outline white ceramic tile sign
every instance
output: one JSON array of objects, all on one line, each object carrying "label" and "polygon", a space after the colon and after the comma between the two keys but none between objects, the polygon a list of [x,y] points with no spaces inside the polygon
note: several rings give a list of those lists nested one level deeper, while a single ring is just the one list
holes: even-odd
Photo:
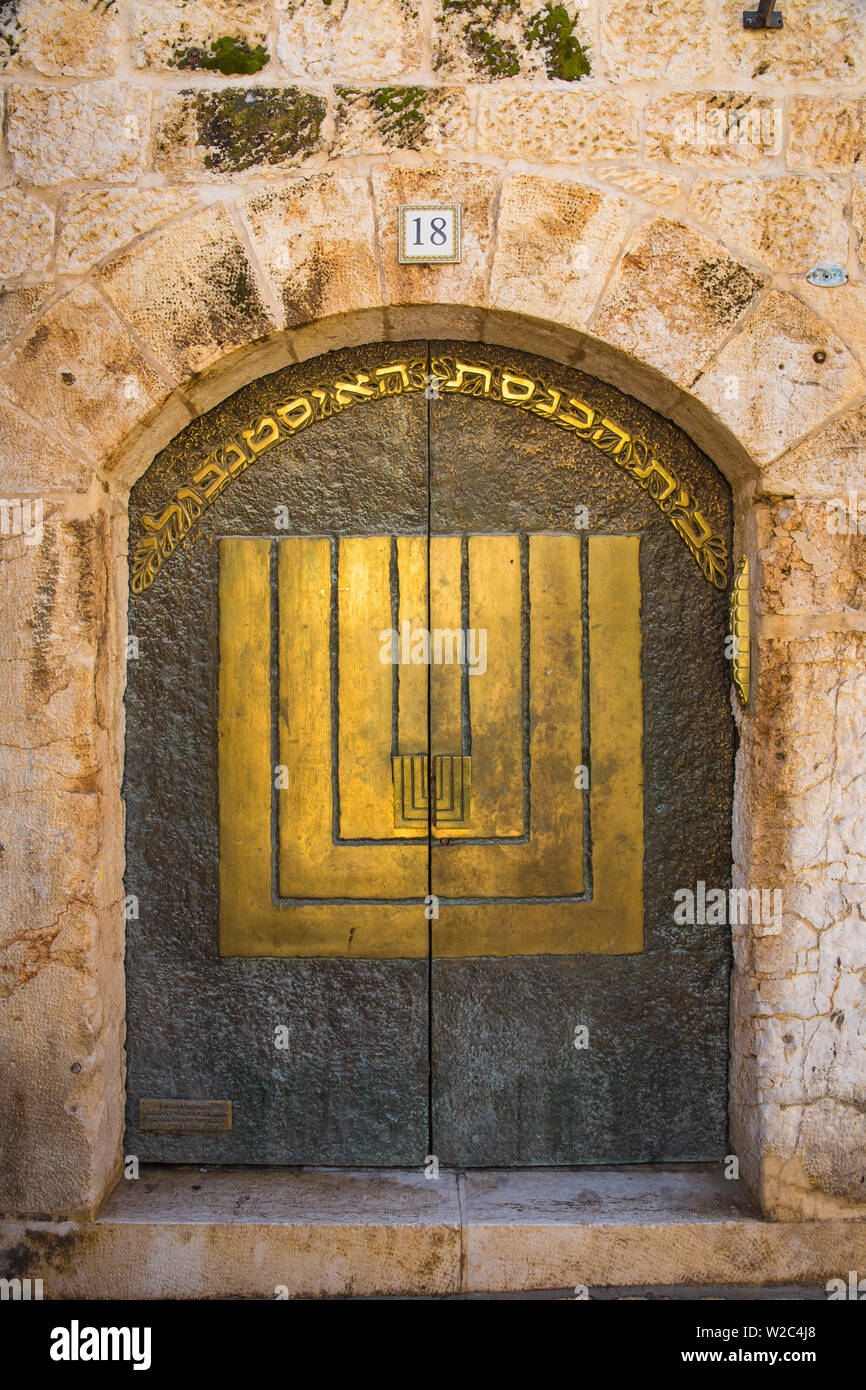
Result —
[{"label": "white ceramic tile sign", "polygon": [[459,262],[461,258],[461,207],[456,204],[425,204],[421,205],[400,205],[399,210],[398,260],[402,264],[434,264]]}]

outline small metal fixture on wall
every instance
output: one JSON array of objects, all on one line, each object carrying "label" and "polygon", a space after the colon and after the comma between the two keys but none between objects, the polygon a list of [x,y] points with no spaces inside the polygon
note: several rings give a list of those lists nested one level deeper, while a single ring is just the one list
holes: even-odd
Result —
[{"label": "small metal fixture on wall", "polygon": [[807,281],[814,286],[828,288],[836,287],[846,283],[848,278],[845,268],[827,263],[818,265],[809,270],[806,276]]},{"label": "small metal fixture on wall", "polygon": [[783,17],[781,13],[775,11],[776,0],[758,0],[758,6],[755,11],[743,11],[743,27],[749,29],[781,29],[783,25]]},{"label": "small metal fixture on wall", "polygon": [[748,705],[750,690],[750,618],[749,595],[749,558],[743,555],[736,570],[730,598],[730,635],[733,639],[731,661],[733,682],[740,702],[744,707]]}]

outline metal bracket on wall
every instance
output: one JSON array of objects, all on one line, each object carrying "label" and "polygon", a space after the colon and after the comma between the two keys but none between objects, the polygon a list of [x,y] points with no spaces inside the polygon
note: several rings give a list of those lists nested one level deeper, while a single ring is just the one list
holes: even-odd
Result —
[{"label": "metal bracket on wall", "polygon": [[781,29],[783,25],[783,17],[781,13],[775,11],[776,0],[758,0],[758,6],[755,11],[743,11],[743,27],[749,29]]},{"label": "metal bracket on wall", "polygon": [[749,558],[743,555],[737,568],[730,597],[730,624],[732,679],[740,702],[744,707],[748,705],[750,690],[750,614],[749,591]]}]

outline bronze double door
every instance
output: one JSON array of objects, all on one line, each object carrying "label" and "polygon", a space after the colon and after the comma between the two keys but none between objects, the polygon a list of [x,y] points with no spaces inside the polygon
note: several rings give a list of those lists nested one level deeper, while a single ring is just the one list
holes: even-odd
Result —
[{"label": "bronze double door", "polygon": [[127,705],[128,1151],[156,1161],[420,1166],[429,1154],[458,1167],[704,1159],[725,1153],[728,946],[724,926],[674,923],[675,890],[729,882],[732,745],[724,639],[730,539],[730,495],[712,464],[669,422],[601,382],[537,358],[473,344],[412,342],[338,352],[258,380],[191,425],[163,451],[133,491],[130,520],[131,636]]}]

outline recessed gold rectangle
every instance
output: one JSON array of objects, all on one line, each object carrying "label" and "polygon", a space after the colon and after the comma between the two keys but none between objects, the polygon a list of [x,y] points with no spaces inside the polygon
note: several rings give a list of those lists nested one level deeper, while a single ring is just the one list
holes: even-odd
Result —
[{"label": "recessed gold rectangle", "polygon": [[279,683],[279,750],[288,785],[280,791],[278,880],[284,901],[273,898],[271,797],[274,775],[271,742],[270,542],[266,539],[229,537],[220,539],[220,674],[219,681],[220,955],[227,956],[419,958],[429,949],[422,901],[427,887],[426,843],[342,846],[334,844],[331,811],[330,592],[330,542],[323,538],[291,538],[278,543],[280,664]]},{"label": "recessed gold rectangle", "polygon": [[405,754],[392,757],[394,804],[394,823],[396,828],[411,827],[426,835],[429,829],[441,835],[450,835],[455,827],[469,827],[471,822],[471,758],[459,755],[435,755],[433,760],[434,808],[430,826],[428,758],[426,754]]},{"label": "recessed gold rectangle", "polygon": [[139,1128],[144,1131],[165,1133],[202,1132],[223,1132],[232,1130],[232,1104],[231,1100],[171,1099],[140,1099],[139,1104]]},{"label": "recessed gold rectangle", "polygon": [[[643,708],[642,704],[639,536],[602,536],[589,539],[588,571],[590,787],[593,880],[591,898],[562,901],[562,885],[575,894],[582,890],[582,796],[573,779],[581,745],[581,659],[580,540],[570,536],[533,535],[530,540],[530,565],[532,828],[527,845],[432,845],[432,892],[441,899],[465,895],[467,883],[488,902],[441,901],[433,929],[433,955],[440,958],[551,954],[628,954],[643,951]],[[497,893],[524,901],[496,901]],[[550,901],[525,901],[535,895]]]}]

